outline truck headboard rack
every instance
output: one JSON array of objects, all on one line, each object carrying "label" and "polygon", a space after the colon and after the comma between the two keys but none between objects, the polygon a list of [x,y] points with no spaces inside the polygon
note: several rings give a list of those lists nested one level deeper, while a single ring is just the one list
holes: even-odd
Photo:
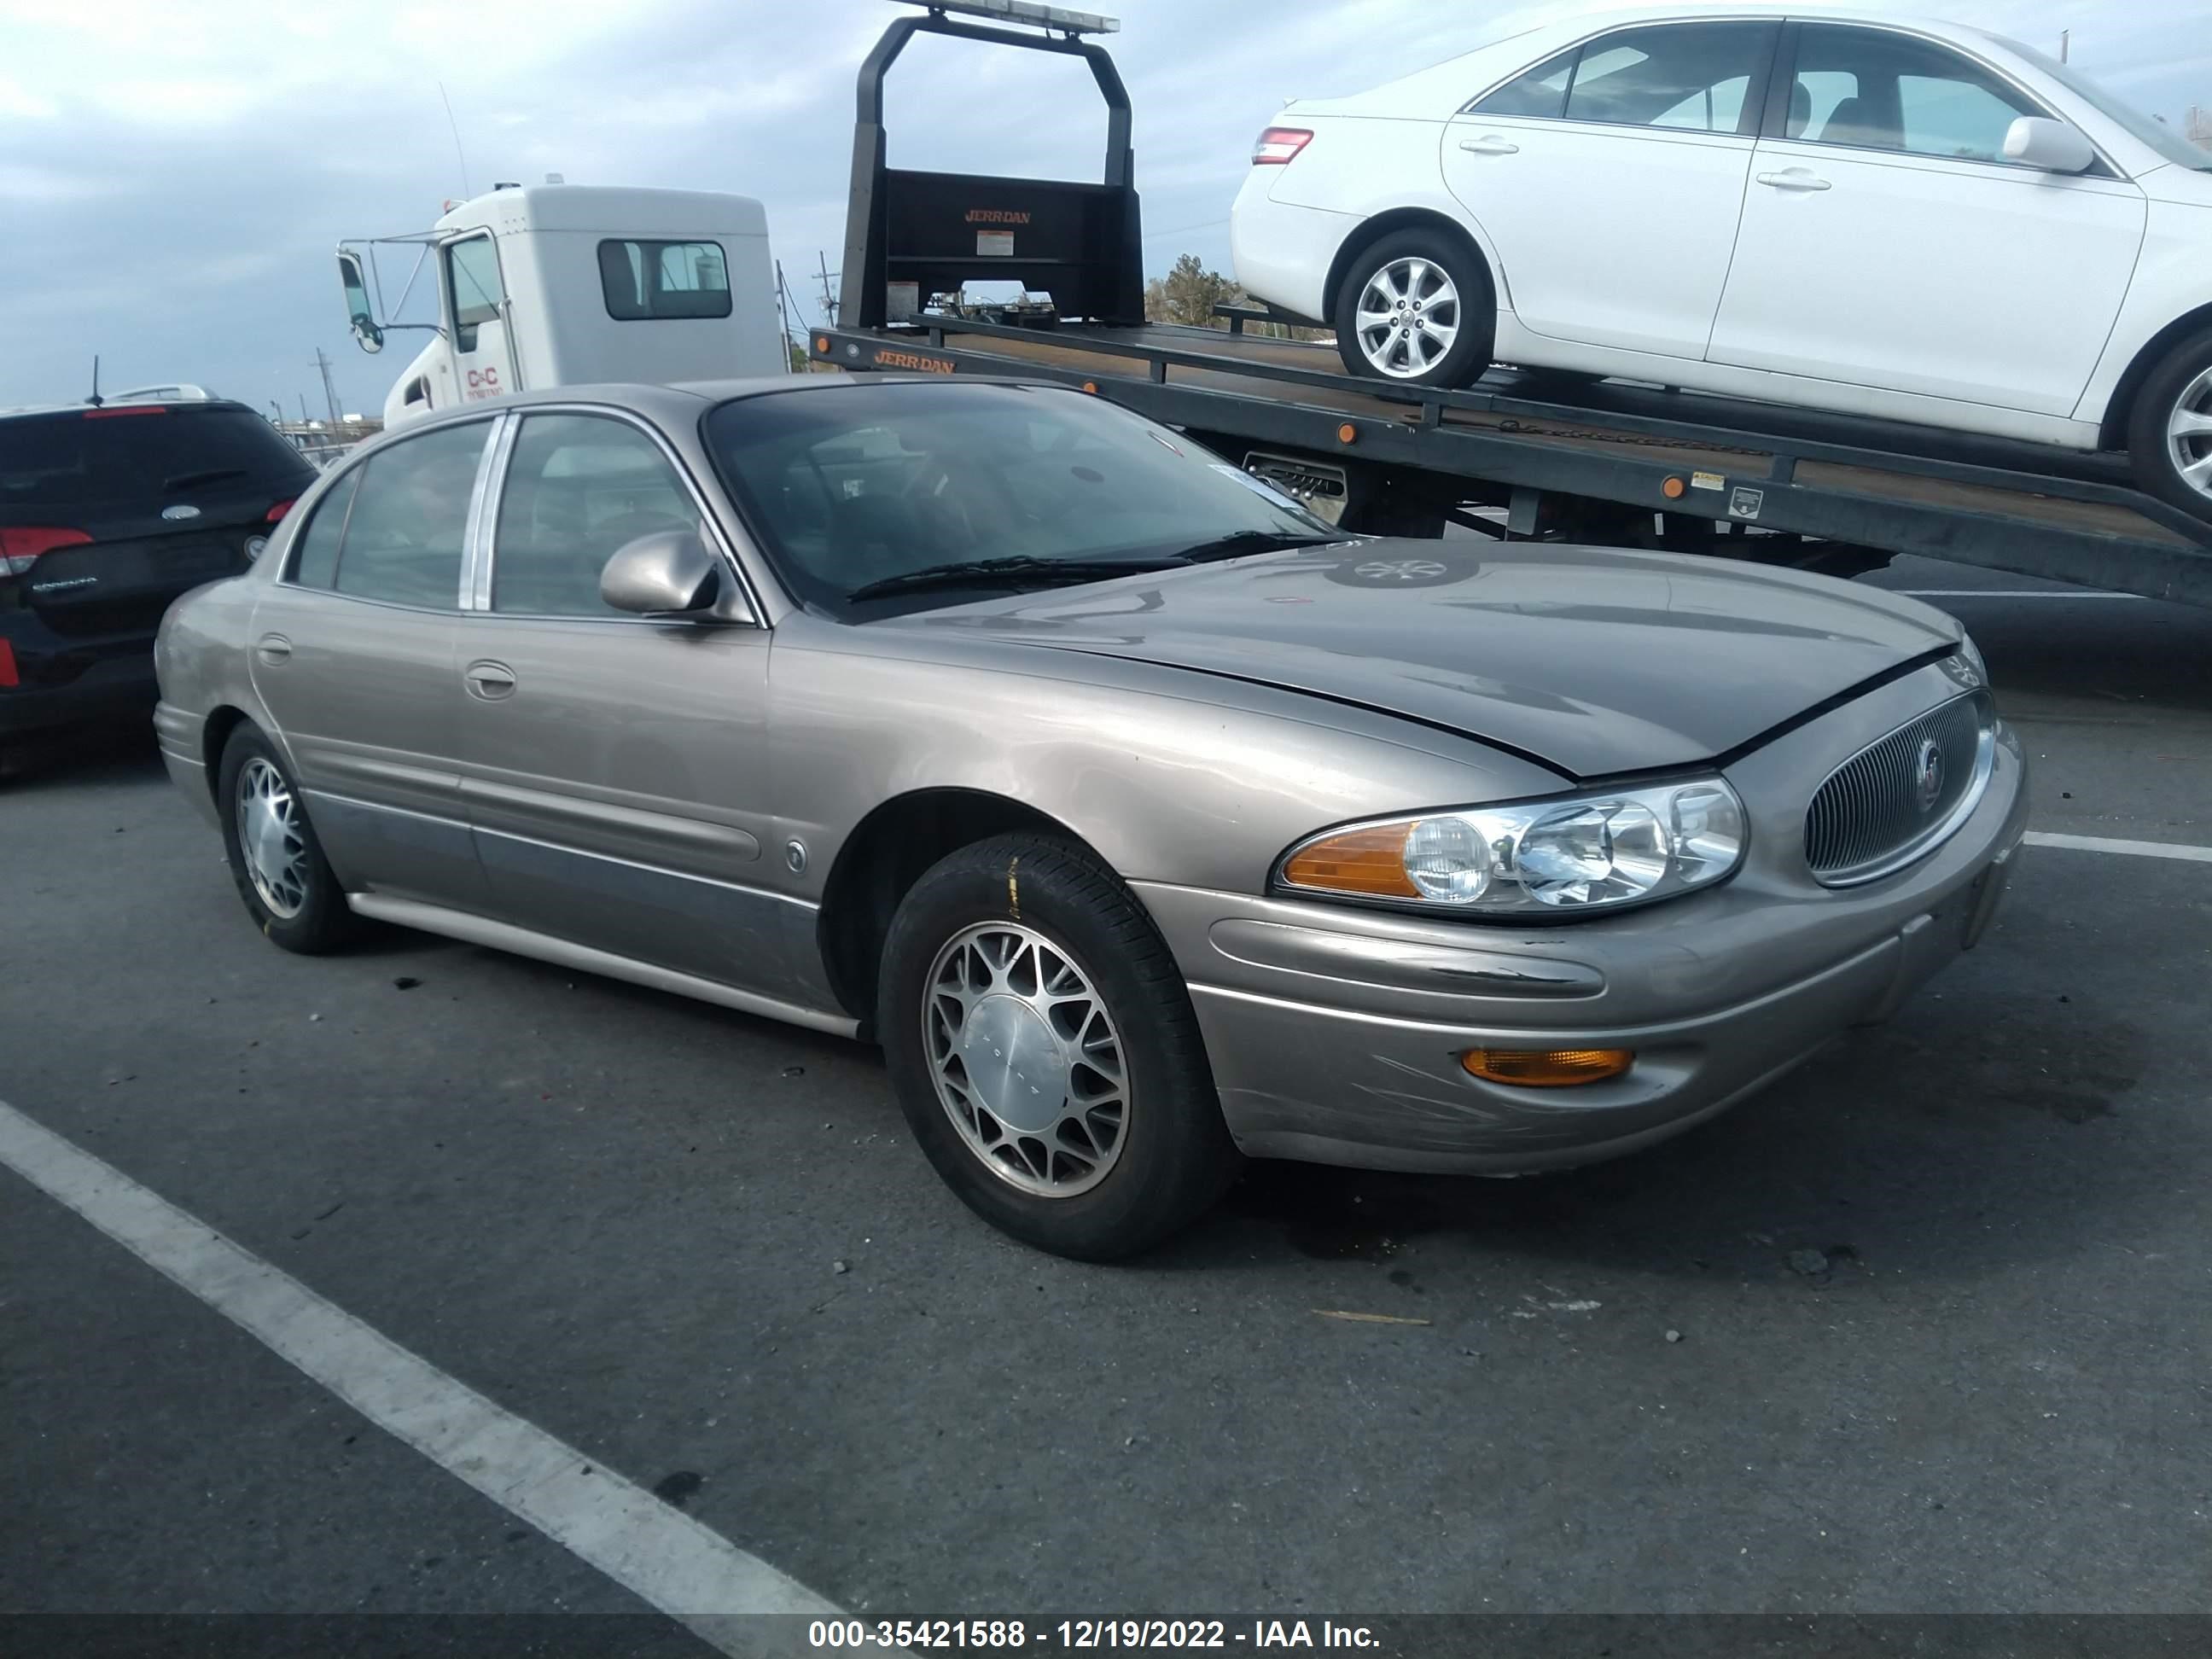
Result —
[{"label": "truck headboard rack", "polygon": [[[1140,210],[1133,176],[1130,100],[1109,53],[1074,35],[1030,34],[963,22],[934,11],[894,21],[864,61],[860,72],[848,234],[842,275],[839,322],[847,327],[875,328],[907,318],[933,294],[955,291],[966,282],[1012,281],[1051,295],[1058,314],[1106,324],[1133,325],[1143,321]],[[886,72],[916,33],[930,33],[1083,58],[1091,72],[1109,111],[1103,182],[1097,184],[895,169],[888,167],[882,88]]]}]

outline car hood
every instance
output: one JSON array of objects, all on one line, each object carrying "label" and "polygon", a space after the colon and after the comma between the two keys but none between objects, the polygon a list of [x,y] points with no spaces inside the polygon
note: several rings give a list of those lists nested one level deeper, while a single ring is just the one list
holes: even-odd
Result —
[{"label": "car hood", "polygon": [[2137,182],[2153,200],[2182,205],[2212,207],[2212,172],[2169,163],[2140,175]]},{"label": "car hood", "polygon": [[1710,558],[1538,544],[1488,547],[1415,540],[1368,540],[1144,574],[1073,589],[916,613],[885,624],[1112,657],[1237,678],[1380,710],[1517,750],[1576,779],[1691,764],[1728,754],[1813,707],[1956,643],[1961,632],[1948,617],[1915,601],[1814,576]]}]

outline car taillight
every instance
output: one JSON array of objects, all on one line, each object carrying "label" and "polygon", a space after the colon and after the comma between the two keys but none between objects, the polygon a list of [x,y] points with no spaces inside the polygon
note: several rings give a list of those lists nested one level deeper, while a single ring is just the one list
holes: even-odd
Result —
[{"label": "car taillight", "polygon": [[144,416],[163,416],[170,411],[161,405],[127,405],[95,409],[87,411],[83,418],[93,419]]},{"label": "car taillight", "polygon": [[264,523],[274,524],[282,520],[296,501],[296,498],[288,498],[276,502],[268,510],[264,517]]},{"label": "car taillight", "polygon": [[20,677],[12,646],[7,638],[0,635],[0,689],[13,689],[20,685]]},{"label": "car taillight", "polygon": [[84,532],[74,528],[35,526],[0,527],[0,572],[15,576],[24,575],[42,554],[63,547],[90,544],[93,538]]},{"label": "car taillight", "polygon": [[1255,142],[1251,158],[1252,165],[1285,165],[1293,160],[1314,137],[1310,130],[1277,126],[1270,126],[1263,131]]}]

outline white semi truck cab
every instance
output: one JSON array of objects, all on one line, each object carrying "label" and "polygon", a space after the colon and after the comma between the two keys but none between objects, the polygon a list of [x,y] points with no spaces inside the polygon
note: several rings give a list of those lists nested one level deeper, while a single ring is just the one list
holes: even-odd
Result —
[{"label": "white semi truck cab", "polygon": [[[659,382],[787,374],[791,368],[762,204],[725,192],[549,185],[500,187],[447,209],[429,232],[341,244],[338,258],[353,332],[365,350],[380,351],[387,330],[426,329],[434,335],[387,394],[384,412],[387,428],[433,410],[523,390],[601,382]],[[398,245],[416,250],[406,287],[386,312],[376,248]],[[439,320],[434,324],[390,321],[425,274],[435,284]]]}]

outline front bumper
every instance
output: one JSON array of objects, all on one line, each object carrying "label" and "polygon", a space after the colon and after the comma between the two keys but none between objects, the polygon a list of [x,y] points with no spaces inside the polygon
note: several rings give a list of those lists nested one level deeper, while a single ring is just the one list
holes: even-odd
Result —
[{"label": "front bumper", "polygon": [[[1589,1162],[1640,1148],[1709,1118],[1793,1068],[1849,1027],[1886,1019],[1912,990],[1980,938],[2000,900],[2026,820],[2025,764],[2015,738],[2000,730],[1996,765],[1980,805],[1957,833],[1913,866],[1860,889],[1823,890],[1802,867],[1802,804],[1826,768],[1898,722],[1897,712],[1929,690],[1918,676],[1816,721],[1729,770],[1753,816],[1747,864],[1722,889],[1606,919],[1519,931],[1338,906],[1139,883],[1138,889],[1185,970],[1231,1133],[1248,1154],[1389,1170],[1511,1174]],[[1606,1082],[1548,1090],[1497,1085],[1468,1074],[1459,1058],[1472,1048],[1632,1048],[1632,1069]]]}]

